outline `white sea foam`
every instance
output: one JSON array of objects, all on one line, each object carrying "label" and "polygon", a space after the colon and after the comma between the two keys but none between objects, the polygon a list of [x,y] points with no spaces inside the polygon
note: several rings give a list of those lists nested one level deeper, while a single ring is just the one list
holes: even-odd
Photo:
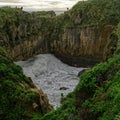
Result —
[{"label": "white sea foam", "polygon": [[24,72],[27,76],[31,77],[33,81],[36,85],[37,87],[42,89],[48,96],[50,102],[54,107],[55,108],[60,105],[61,95],[61,93],[63,93],[65,97],[69,92],[72,92],[78,83],[79,82],[79,78],[77,76],[80,71],[84,69],[82,68],[78,68],[69,66],[63,63],[55,57],[53,55],[49,54],[43,54],[36,56],[27,60],[28,61],[20,61],[16,63],[23,67]]}]

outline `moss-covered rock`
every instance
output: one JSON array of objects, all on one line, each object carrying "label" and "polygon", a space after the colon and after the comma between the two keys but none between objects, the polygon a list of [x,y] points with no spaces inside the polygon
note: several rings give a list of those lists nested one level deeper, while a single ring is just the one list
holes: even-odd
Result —
[{"label": "moss-covered rock", "polygon": [[[69,59],[67,60],[80,57],[85,59],[86,58],[100,60],[104,58],[108,61],[99,64],[86,72],[80,77],[80,81],[74,92],[69,94],[61,107],[49,113],[42,117],[39,116],[50,110],[51,108],[48,103],[47,99],[43,98],[44,94],[40,91],[32,84],[31,80],[23,75],[20,67],[13,64],[12,60],[6,56],[2,49],[0,49],[0,82],[0,92],[1,96],[0,101],[0,117],[11,120],[18,119],[29,119],[52,120],[120,120],[120,104],[119,106],[120,98],[120,79],[120,55],[114,55],[111,59],[107,60],[108,58],[112,56],[117,47],[117,54],[119,54],[120,25],[118,24],[120,20],[120,6],[119,8],[120,3],[119,0],[89,0],[87,1],[82,1],[77,4],[70,10],[59,16],[55,17],[48,16],[44,16],[44,12],[39,18],[40,13],[34,14],[35,13],[30,14],[22,11],[17,11],[9,8],[12,13],[12,14],[3,10],[8,8],[4,8],[1,12],[5,14],[9,14],[5,18],[0,17],[1,24],[0,25],[0,44],[6,48],[8,54],[9,54],[15,58],[22,59],[33,55],[34,54],[45,52],[51,52],[59,54],[65,56]],[[3,21],[7,21],[4,23]]]},{"label": "moss-covered rock", "polygon": [[53,11],[45,12],[46,11],[38,12],[28,13],[21,10],[9,8],[9,7],[0,9],[1,13],[0,21],[1,25],[0,30],[0,45],[6,48],[8,54],[12,56],[13,58],[17,60],[21,59],[25,59],[36,54],[41,53],[46,53],[50,52],[60,56],[62,58],[66,59],[65,55],[69,58],[67,62],[79,63],[75,61],[77,57],[82,63],[84,56],[84,62],[88,62],[87,58],[91,62],[105,60],[114,53],[111,50],[114,46],[111,41],[111,37],[113,32],[120,20],[119,5],[120,4],[119,0],[100,0],[102,1],[94,0],[89,0],[87,1],[81,1],[76,4],[73,8],[58,16],[55,16],[55,13]]},{"label": "moss-covered rock", "polygon": [[45,12],[28,13],[23,11],[20,9],[13,8],[7,7],[2,7],[4,8],[0,8],[0,46],[4,47],[6,50],[8,55],[9,55],[16,60],[25,59],[36,54],[41,53],[45,53],[49,51],[49,39],[50,39],[49,35],[53,28],[53,24],[51,24],[53,18],[55,14],[53,11]]},{"label": "moss-covered rock", "polygon": [[[58,120],[56,119],[63,120],[113,120],[120,120],[120,103],[119,105],[120,99],[120,71],[120,55],[119,57],[120,51],[120,32],[119,17],[116,18],[118,18],[116,22],[115,23],[111,22],[114,26],[114,31],[111,31],[110,37],[109,38],[110,40],[106,47],[106,55],[109,54],[108,57],[113,57],[104,62],[99,64],[81,75],[79,84],[77,86],[75,90],[67,96],[66,100],[63,102],[62,106],[58,108],[58,109],[47,114],[39,120]],[[105,0],[104,2],[101,0],[100,2],[96,0],[97,1],[90,0],[92,1],[88,1],[88,3],[93,2],[96,6],[96,2],[107,5],[113,4],[114,3],[109,2],[109,4],[106,3],[109,1]],[[83,3],[87,6],[84,2],[80,2],[73,8],[79,11],[82,8],[78,6],[82,6]],[[103,8],[106,9],[107,14],[104,16],[108,17],[109,21],[110,21],[114,20],[110,17],[112,16],[107,16],[109,9]],[[118,4],[119,6],[119,1],[116,0],[114,1],[111,2],[115,2],[114,5]],[[89,25],[84,20],[82,24],[80,25]],[[107,21],[106,20],[105,17],[103,21]],[[101,22],[101,19],[97,21]],[[114,24],[119,24],[117,26]],[[114,11],[117,11],[117,7],[116,10]],[[92,24],[92,21],[88,21],[91,22]],[[105,22],[103,23],[106,24]],[[79,24],[80,24],[80,23],[76,23]]]},{"label": "moss-covered rock", "polygon": [[106,25],[110,24],[117,25],[119,21],[120,17],[120,13],[119,12],[120,8],[119,7],[120,1],[118,0],[110,0],[112,1],[106,0],[89,0],[85,1],[79,1],[70,11],[71,16],[74,22],[74,24],[84,26],[89,26],[93,25],[92,26],[96,25],[100,27]]},{"label": "moss-covered rock", "polygon": [[56,15],[54,11],[39,11],[35,12],[32,12],[33,15],[38,17],[39,18],[44,17],[48,17],[46,18],[51,17],[55,17]]},{"label": "moss-covered rock", "polygon": [[22,68],[19,66],[14,64],[11,58],[7,57],[5,52],[4,52],[2,48],[0,48],[0,120],[17,120],[15,119],[21,120],[25,120],[29,119],[29,120],[35,116],[37,114],[39,117],[52,110],[52,108],[48,101],[47,95],[43,93],[42,90],[37,89],[30,78],[28,78],[24,75],[23,74]]},{"label": "moss-covered rock", "polygon": [[56,17],[56,26],[60,25],[58,30],[59,34],[56,38],[52,39],[51,43],[51,47],[56,54],[60,53],[59,54],[64,57],[65,56],[69,56],[70,59],[78,57],[81,58],[83,57],[87,59],[90,59],[90,61],[98,60],[99,61],[104,60],[113,54],[111,50],[110,49],[114,46],[111,41],[111,37],[116,26],[119,22],[120,18],[120,14],[119,12],[120,8],[118,7],[120,3],[118,0],[110,0],[112,1],[106,0],[100,0],[102,1],[94,0],[89,0],[87,1],[81,1],[76,4],[73,8],[61,15]]},{"label": "moss-covered rock", "polygon": [[110,59],[106,62],[105,63],[101,63],[86,72],[80,77],[80,81],[74,92],[68,95],[62,106],[56,110],[49,113],[39,120],[67,120],[65,119],[72,120],[119,120],[120,116],[120,107],[119,103],[120,93],[119,95],[120,87],[120,80],[119,82],[120,74],[120,56],[114,56],[114,57]]},{"label": "moss-covered rock", "polygon": [[116,28],[114,32],[115,36],[116,34],[117,39],[117,43],[116,50],[115,54],[120,54],[120,23],[119,23]]}]

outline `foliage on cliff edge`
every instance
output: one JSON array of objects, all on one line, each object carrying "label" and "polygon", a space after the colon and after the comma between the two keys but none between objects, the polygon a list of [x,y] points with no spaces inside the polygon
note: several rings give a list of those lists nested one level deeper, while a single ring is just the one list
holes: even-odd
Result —
[{"label": "foliage on cliff edge", "polygon": [[30,78],[28,78],[24,75],[23,74],[21,67],[17,65],[15,65],[11,59],[12,58],[7,57],[3,49],[1,47],[0,50],[0,120],[27,120],[32,119],[35,115],[39,116],[39,117],[48,112],[53,108],[49,105],[47,97],[42,91],[37,89],[34,85]]},{"label": "foliage on cliff edge", "polygon": [[61,107],[56,110],[51,112],[46,115],[41,119],[39,120],[67,120],[65,119],[70,120],[119,120],[120,118],[120,103],[119,105],[120,99],[120,56],[115,56],[107,61],[107,62],[99,64],[83,74],[80,78],[80,81],[74,92],[68,95],[67,99],[66,99]]},{"label": "foliage on cliff edge", "polygon": [[[56,110],[51,112],[47,114],[39,120],[42,120],[89,120],[120,120],[120,73],[120,55],[119,57],[120,50],[119,52],[120,46],[119,42],[120,40],[120,26],[119,24],[117,28],[114,32],[114,35],[118,37],[117,46],[117,50],[115,55],[104,63],[101,63],[89,70],[82,75],[81,75],[79,84],[78,85],[74,91],[74,92],[69,94],[66,99],[63,103],[63,105]],[[114,42],[114,38],[112,40],[113,44]]]},{"label": "foliage on cliff edge", "polygon": [[89,0],[85,1],[80,1],[74,6],[73,7],[70,11],[71,17],[73,20],[75,24],[79,25],[79,24],[83,26],[96,26],[94,25],[102,26],[107,24],[111,24],[115,25],[119,22],[120,18],[120,9],[119,4],[120,6],[120,1],[118,0]]}]

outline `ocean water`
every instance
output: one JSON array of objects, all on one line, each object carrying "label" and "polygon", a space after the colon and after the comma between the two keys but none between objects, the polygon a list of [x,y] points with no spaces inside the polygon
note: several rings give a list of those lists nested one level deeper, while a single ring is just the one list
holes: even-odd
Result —
[{"label": "ocean water", "polygon": [[20,61],[15,63],[19,65],[22,67],[25,74],[27,76],[31,77],[33,81],[36,86],[44,91],[48,96],[50,104],[52,104],[54,108],[59,107],[61,103],[60,104],[61,98],[61,94],[63,94],[65,96],[69,93],[73,91],[78,83],[79,81],[78,73],[85,68],[80,68],[72,67],[68,65],[63,63],[53,55],[51,54],[41,54],[36,56],[35,56],[25,61]]}]

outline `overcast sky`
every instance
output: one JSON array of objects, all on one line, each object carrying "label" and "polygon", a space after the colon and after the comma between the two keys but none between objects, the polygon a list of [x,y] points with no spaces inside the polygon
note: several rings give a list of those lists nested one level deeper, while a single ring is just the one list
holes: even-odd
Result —
[{"label": "overcast sky", "polygon": [[45,10],[49,10],[60,11],[64,11],[68,8],[70,8],[80,0],[0,0],[0,6],[10,6],[14,7],[16,6],[20,7],[23,6],[24,10],[28,11],[32,11]]}]

